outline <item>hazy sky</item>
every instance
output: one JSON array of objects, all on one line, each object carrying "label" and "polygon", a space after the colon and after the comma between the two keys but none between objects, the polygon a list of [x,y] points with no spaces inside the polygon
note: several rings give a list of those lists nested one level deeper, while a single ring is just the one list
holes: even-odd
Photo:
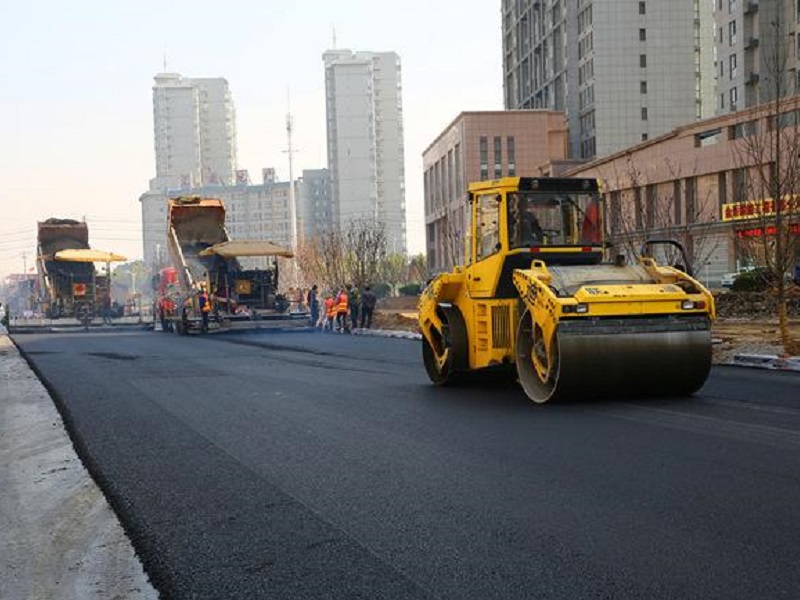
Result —
[{"label": "hazy sky", "polygon": [[0,222],[0,277],[23,270],[23,251],[29,268],[33,265],[37,221],[52,217],[87,219],[92,247],[119,252],[133,258],[141,257],[141,214],[138,199],[155,173],[152,114],[153,75],[162,70],[165,53],[168,69],[189,77],[226,77],[237,109],[238,167],[249,169],[254,183],[260,180],[261,166],[275,166],[281,179],[288,180],[285,128],[288,87],[295,121],[296,169],[326,167],[323,52],[332,46],[334,26],[338,48],[398,52],[402,62],[407,203],[410,252],[424,251],[421,152],[460,111],[502,109],[502,58],[499,0],[361,0],[243,1],[167,0],[44,1],[0,0],[0,19],[4,25],[0,45],[0,190],[3,210]]}]

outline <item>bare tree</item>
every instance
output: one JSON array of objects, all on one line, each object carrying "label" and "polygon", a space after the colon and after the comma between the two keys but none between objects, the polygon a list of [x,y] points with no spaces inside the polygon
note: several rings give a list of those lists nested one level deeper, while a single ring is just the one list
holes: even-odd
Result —
[{"label": "bare tree", "polygon": [[306,238],[298,246],[296,253],[296,261],[306,283],[317,283],[332,290],[350,282],[358,286],[377,281],[380,274],[381,263],[386,253],[386,236],[385,227],[380,223],[370,220],[354,220],[349,223],[343,232],[336,230],[324,231]]},{"label": "bare tree", "polygon": [[392,294],[395,294],[398,286],[407,281],[408,269],[408,263],[406,257],[400,254],[390,254],[385,257],[381,264],[381,280],[391,286]]},{"label": "bare tree", "polygon": [[386,255],[387,237],[385,226],[376,220],[360,219],[349,222],[344,234],[345,266],[345,271],[348,281],[359,287],[376,281],[379,275],[382,261]]},{"label": "bare tree", "polygon": [[770,24],[774,32],[775,45],[765,58],[765,93],[770,99],[755,118],[762,125],[753,127],[736,141],[734,157],[739,167],[743,201],[731,208],[736,213],[727,217],[751,222],[753,235],[740,241],[758,265],[765,269],[776,300],[781,342],[786,352],[795,353],[800,352],[800,343],[791,337],[788,324],[787,305],[788,283],[785,276],[793,268],[800,247],[800,136],[797,129],[800,124],[800,99],[796,96],[787,99],[789,90],[787,64],[794,36],[786,36],[779,12],[777,19]]},{"label": "bare tree", "polygon": [[[700,197],[695,188],[688,189],[689,184],[694,186],[697,170],[696,163],[691,174],[686,175],[667,158],[666,162],[672,189],[666,192],[658,182],[650,181],[646,174],[628,157],[625,173],[619,173],[614,163],[613,179],[607,180],[611,198],[610,206],[606,207],[606,224],[610,225],[608,239],[630,257],[638,257],[644,240],[653,239],[672,239],[681,243],[685,250],[687,264],[682,265],[691,272],[697,272],[709,259],[719,246],[720,240],[715,230],[720,227],[717,217],[717,202],[710,190]],[[684,259],[672,246],[661,249],[663,259],[671,264],[683,263]]]},{"label": "bare tree", "polygon": [[425,283],[430,276],[430,275],[425,254],[418,254],[411,257],[408,269],[408,280],[414,282]]}]

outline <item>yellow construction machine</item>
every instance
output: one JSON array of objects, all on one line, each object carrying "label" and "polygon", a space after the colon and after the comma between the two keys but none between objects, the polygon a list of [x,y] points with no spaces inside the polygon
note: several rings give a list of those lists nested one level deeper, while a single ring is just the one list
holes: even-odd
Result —
[{"label": "yellow construction machine", "polygon": [[465,245],[466,263],[432,279],[419,299],[424,365],[433,384],[447,385],[468,372],[516,367],[516,376],[527,395],[538,404],[558,398],[640,394],[690,395],[703,385],[711,366],[710,324],[715,317],[714,296],[681,265],[660,266],[654,258],[657,248],[666,246],[687,264],[683,248],[673,240],[647,240],[633,265],[604,242],[603,206],[596,179],[511,177],[469,185],[468,200],[471,217]]}]

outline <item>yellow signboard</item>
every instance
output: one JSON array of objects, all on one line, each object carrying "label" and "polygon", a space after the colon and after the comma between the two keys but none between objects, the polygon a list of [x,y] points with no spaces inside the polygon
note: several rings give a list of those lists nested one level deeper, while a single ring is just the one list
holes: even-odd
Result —
[{"label": "yellow signboard", "polygon": [[85,296],[87,292],[87,285],[84,283],[73,283],[73,296]]},{"label": "yellow signboard", "polygon": [[[776,211],[776,204],[771,198],[742,202],[726,203],[722,205],[722,221],[735,221],[775,216]],[[796,196],[782,198],[778,207],[782,214],[796,214],[800,213],[800,197]]]}]

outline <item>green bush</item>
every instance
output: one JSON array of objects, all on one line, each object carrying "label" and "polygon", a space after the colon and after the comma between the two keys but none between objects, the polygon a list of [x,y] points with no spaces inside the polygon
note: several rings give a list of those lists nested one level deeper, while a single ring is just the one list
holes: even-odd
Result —
[{"label": "green bush", "polygon": [[737,292],[762,292],[767,290],[774,281],[774,278],[768,270],[764,269],[755,269],[743,272],[737,276],[732,285],[731,290]]},{"label": "green bush", "polygon": [[421,292],[421,285],[418,283],[412,283],[401,286],[398,291],[401,296],[418,296]]},{"label": "green bush", "polygon": [[392,288],[389,284],[385,283],[378,283],[372,286],[372,290],[375,294],[377,298],[384,298],[388,297],[391,293]]}]

